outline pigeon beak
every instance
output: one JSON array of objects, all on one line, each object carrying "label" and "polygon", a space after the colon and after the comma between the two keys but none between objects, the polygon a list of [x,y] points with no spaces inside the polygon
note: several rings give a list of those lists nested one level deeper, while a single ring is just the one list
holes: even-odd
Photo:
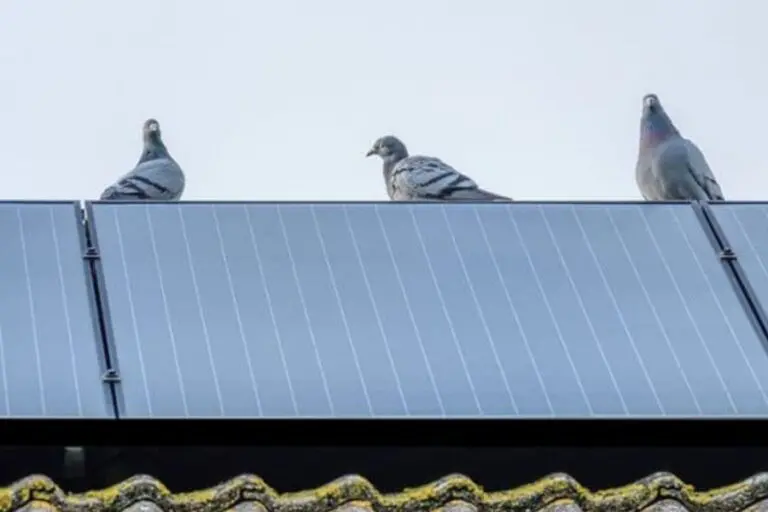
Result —
[{"label": "pigeon beak", "polygon": [[371,155],[377,154],[377,151],[373,148],[367,152],[365,156],[368,157],[373,156]]},{"label": "pigeon beak", "polygon": [[643,100],[644,108],[648,109],[652,109],[656,107],[658,103],[658,98],[654,95],[649,94],[645,96]]}]

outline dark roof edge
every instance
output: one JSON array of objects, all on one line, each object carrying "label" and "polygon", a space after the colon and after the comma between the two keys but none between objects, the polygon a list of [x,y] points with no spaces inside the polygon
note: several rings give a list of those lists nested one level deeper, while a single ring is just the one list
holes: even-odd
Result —
[{"label": "dark roof edge", "polygon": [[259,502],[267,511],[288,512],[327,512],[351,503],[374,511],[395,510],[409,512],[435,510],[455,501],[465,502],[483,510],[538,510],[558,502],[571,502],[586,510],[607,510],[624,511],[639,510],[665,500],[675,500],[688,509],[740,511],[768,498],[768,473],[760,473],[739,483],[710,491],[698,491],[672,474],[658,473],[624,487],[590,492],[569,475],[558,473],[509,491],[487,492],[464,475],[449,475],[433,483],[392,494],[382,494],[366,479],[357,475],[348,475],[315,489],[292,493],[277,493],[256,475],[242,475],[209,489],[188,493],[173,494],[159,481],[147,475],[138,475],[107,489],[77,494],[67,494],[50,479],[40,475],[32,475],[0,490],[0,511],[17,510],[32,502],[60,510],[122,510],[138,502],[152,502],[162,509],[183,512],[206,510],[226,510],[244,502]]}]

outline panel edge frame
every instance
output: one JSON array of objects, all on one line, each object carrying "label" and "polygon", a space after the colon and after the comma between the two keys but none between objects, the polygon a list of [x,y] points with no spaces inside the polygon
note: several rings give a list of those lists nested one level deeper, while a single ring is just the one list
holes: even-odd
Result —
[{"label": "panel edge frame", "polygon": [[[94,323],[94,328],[98,338],[101,342],[101,350],[104,355],[104,373],[102,379],[109,389],[112,409],[114,415],[113,419],[119,420],[125,409],[124,399],[120,382],[119,362],[113,334],[108,295],[104,278],[95,219],[91,201],[84,201],[81,209],[82,225],[83,260],[88,273],[89,294],[95,314]],[[117,379],[111,381],[106,378],[109,373],[113,373]]]}]

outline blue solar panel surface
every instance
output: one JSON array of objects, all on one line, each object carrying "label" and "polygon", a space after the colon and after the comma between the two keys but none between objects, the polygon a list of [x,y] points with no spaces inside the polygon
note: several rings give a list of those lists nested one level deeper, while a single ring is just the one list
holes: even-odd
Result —
[{"label": "blue solar panel surface", "polygon": [[84,263],[78,204],[72,202],[50,203],[0,203],[0,238],[4,241],[0,253],[0,417],[107,417],[114,414],[101,380],[102,344],[96,337]]},{"label": "blue solar panel surface", "polygon": [[768,357],[693,209],[685,204],[253,204],[92,204],[122,385],[123,417],[187,417],[554,416],[558,417],[756,415],[768,413]]},{"label": "blue solar panel surface", "polygon": [[768,305],[768,203],[713,203],[707,206],[713,214],[717,224],[725,237],[725,242],[734,252],[750,286],[759,303],[765,309]]}]

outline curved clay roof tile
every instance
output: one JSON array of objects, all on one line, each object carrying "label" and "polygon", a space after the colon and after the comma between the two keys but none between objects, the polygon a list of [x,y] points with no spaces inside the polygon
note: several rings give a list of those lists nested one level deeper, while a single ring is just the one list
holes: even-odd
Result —
[{"label": "curved clay roof tile", "polygon": [[79,494],[67,494],[46,476],[33,475],[0,490],[0,512],[42,510],[77,511],[156,512],[160,511],[193,512],[213,511],[296,512],[508,512],[516,511],[541,512],[615,511],[676,512],[700,510],[755,512],[768,509],[768,473],[762,473],[734,485],[705,492],[697,491],[670,473],[658,473],[624,487],[594,492],[587,490],[567,474],[554,474],[533,483],[507,491],[487,492],[464,475],[450,475],[430,484],[392,494],[382,494],[363,477],[356,475],[345,476],[316,489],[280,495],[255,475],[242,475],[212,488],[195,492],[173,494],[159,481],[150,476],[139,475],[107,489]]}]

